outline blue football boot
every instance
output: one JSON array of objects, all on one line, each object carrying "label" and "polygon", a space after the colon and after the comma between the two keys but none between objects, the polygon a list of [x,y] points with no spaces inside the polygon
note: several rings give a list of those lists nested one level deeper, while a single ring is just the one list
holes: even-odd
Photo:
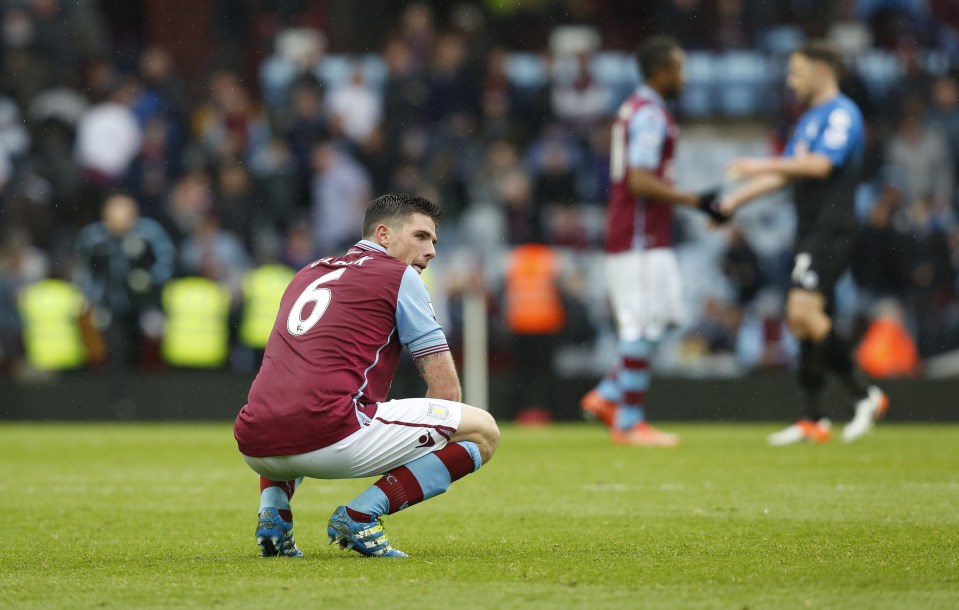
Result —
[{"label": "blue football boot", "polygon": [[259,514],[259,520],[255,534],[257,543],[262,557],[284,556],[289,557],[300,557],[304,555],[297,546],[292,533],[293,524],[282,519],[276,508],[266,507]]},{"label": "blue football boot", "polygon": [[380,557],[407,557],[407,554],[392,547],[380,520],[369,523],[357,522],[350,518],[346,511],[346,506],[340,506],[335,510],[328,523],[329,544],[337,542],[342,549],[350,548],[365,556]]}]

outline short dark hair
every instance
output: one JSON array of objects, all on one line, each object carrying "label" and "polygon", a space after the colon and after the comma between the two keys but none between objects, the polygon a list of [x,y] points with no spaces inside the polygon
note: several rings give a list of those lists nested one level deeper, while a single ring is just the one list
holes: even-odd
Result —
[{"label": "short dark hair", "polygon": [[805,57],[815,62],[823,63],[829,67],[837,79],[840,79],[845,69],[841,55],[837,50],[830,42],[820,39],[810,41],[796,49],[794,53]]},{"label": "short dark hair", "polygon": [[442,214],[438,205],[427,199],[416,195],[389,193],[381,196],[373,200],[369,205],[365,213],[363,225],[363,237],[370,237],[375,229],[380,224],[390,224],[404,217],[417,213],[428,216],[438,225]]},{"label": "short dark hair", "polygon": [[644,79],[647,79],[661,69],[669,67],[672,60],[672,52],[682,49],[681,43],[673,37],[662,35],[655,35],[643,41],[636,50],[636,60]]}]

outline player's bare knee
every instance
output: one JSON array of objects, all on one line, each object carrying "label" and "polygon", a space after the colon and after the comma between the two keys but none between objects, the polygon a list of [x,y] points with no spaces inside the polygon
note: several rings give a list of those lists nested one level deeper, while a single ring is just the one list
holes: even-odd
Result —
[{"label": "player's bare knee", "polygon": [[787,309],[786,318],[786,324],[792,334],[800,339],[806,338],[807,330],[806,318],[798,311],[791,309]]},{"label": "player's bare knee", "polygon": [[488,419],[487,425],[484,429],[483,433],[485,444],[487,448],[487,454],[483,458],[484,464],[490,460],[498,447],[500,439],[500,431],[497,424],[492,416],[487,413]]},{"label": "player's bare knee", "polygon": [[460,427],[454,435],[451,440],[456,441],[470,441],[476,443],[484,464],[490,460],[495,452],[500,438],[500,432],[494,418],[486,411],[467,405],[463,405]]}]

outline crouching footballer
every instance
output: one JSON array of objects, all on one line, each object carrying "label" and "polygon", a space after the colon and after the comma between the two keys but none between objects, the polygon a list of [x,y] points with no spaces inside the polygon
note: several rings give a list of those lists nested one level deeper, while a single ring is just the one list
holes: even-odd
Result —
[{"label": "crouching footballer", "polygon": [[[260,504],[255,535],[262,556],[302,556],[293,536],[292,496],[305,478],[336,479],[383,475],[370,488],[333,512],[328,524],[329,541],[367,556],[402,557],[407,554],[392,547],[379,518],[391,514],[443,493],[453,482],[473,472],[491,459],[499,442],[499,428],[487,412],[461,403],[461,387],[445,336],[434,315],[427,290],[419,275],[436,255],[438,207],[423,197],[390,193],[371,201],[364,216],[362,239],[341,256],[323,257],[299,271],[285,290],[260,369],[234,425],[234,435],[243,458],[260,477]],[[403,347],[408,348],[429,389],[425,397],[386,401]]]}]

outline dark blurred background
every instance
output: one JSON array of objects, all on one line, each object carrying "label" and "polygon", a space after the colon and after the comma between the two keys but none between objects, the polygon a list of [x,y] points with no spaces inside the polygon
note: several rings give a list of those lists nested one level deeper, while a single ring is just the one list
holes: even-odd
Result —
[{"label": "dark blurred background", "polygon": [[[576,411],[570,388],[588,387],[613,359],[614,332],[606,303],[600,257],[608,170],[609,116],[641,79],[630,54],[644,36],[667,32],[687,47],[687,87],[676,107],[682,131],[677,182],[689,190],[721,185],[725,162],[743,154],[771,154],[779,151],[800,110],[783,90],[785,59],[801,43],[813,36],[831,39],[847,58],[843,88],[861,106],[868,123],[868,150],[856,211],[862,221],[852,272],[841,283],[837,311],[838,329],[859,344],[858,361],[875,377],[901,378],[904,389],[959,376],[959,4],[950,0],[489,0],[485,2],[150,0],[0,0],[0,416],[140,417],[151,412],[150,400],[166,400],[179,416],[220,415],[240,408],[291,271],[357,241],[363,206],[385,191],[417,192],[441,203],[445,214],[436,264],[426,277],[438,312],[459,357],[464,326],[463,300],[481,299],[489,328],[485,351],[491,379],[491,407],[502,418],[538,406],[564,418]],[[743,211],[731,229],[709,230],[695,214],[678,213],[674,231],[692,316],[669,340],[653,365],[658,375],[675,380],[659,392],[747,388],[724,405],[749,402],[749,386],[735,383],[788,374],[796,347],[781,321],[794,217],[786,195],[770,198]],[[564,316],[532,332],[513,321],[509,305],[523,245],[544,244],[556,255],[550,280]],[[740,416],[712,404],[678,416]]]}]

